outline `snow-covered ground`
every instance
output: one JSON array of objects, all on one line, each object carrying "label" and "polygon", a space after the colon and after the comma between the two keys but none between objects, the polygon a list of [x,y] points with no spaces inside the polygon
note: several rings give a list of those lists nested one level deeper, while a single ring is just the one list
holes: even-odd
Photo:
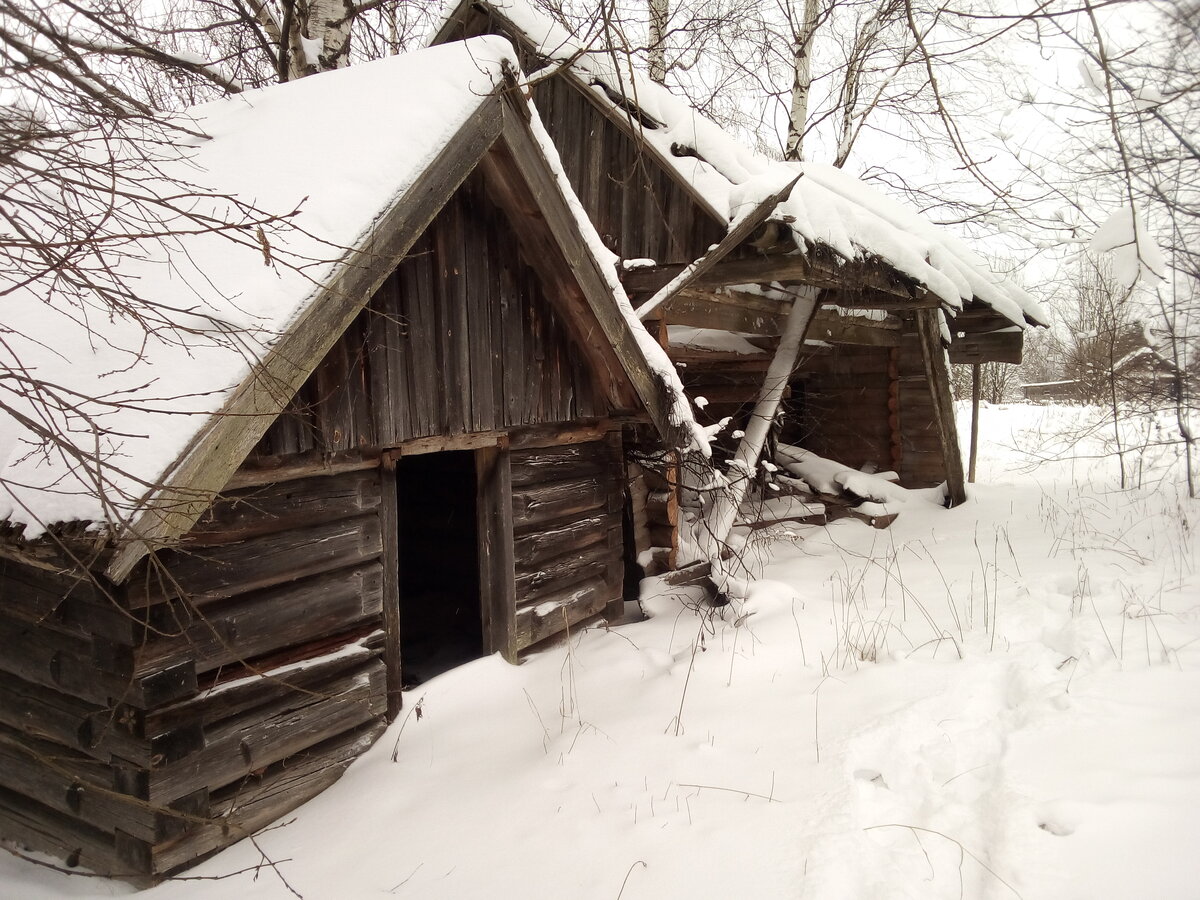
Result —
[{"label": "snow-covered ground", "polygon": [[[645,598],[653,618],[609,631],[589,630],[515,668],[491,657],[453,671],[413,691],[393,728],[339,783],[279,826],[191,871],[145,894],[146,898],[357,898],[860,898],[1196,898],[1200,893],[1200,509],[1160,460],[1131,461],[1144,486],[1121,493],[1112,458],[1098,458],[1099,437],[1061,441],[1080,426],[1080,410],[1015,406],[985,408],[979,482],[968,504],[951,512],[913,502],[886,532],[851,521],[803,529],[764,548],[765,569],[745,600],[716,615],[697,613],[695,595],[664,589]],[[70,877],[0,856],[0,893],[7,897],[113,896],[131,889],[104,880]],[[1072,457],[1031,466],[1040,448],[1057,439]],[[264,852],[277,866],[232,874],[262,862]]]}]

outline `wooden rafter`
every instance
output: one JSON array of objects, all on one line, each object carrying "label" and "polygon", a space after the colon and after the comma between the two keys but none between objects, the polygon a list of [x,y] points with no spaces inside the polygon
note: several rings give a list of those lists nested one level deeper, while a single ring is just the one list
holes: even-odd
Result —
[{"label": "wooden rafter", "polygon": [[637,313],[640,319],[645,320],[660,306],[693,284],[698,282],[747,239],[766,221],[768,217],[790,194],[801,176],[797,175],[785,184],[761,200],[748,212],[736,221],[722,240],[696,261],[685,267],[646,302],[638,306]]}]

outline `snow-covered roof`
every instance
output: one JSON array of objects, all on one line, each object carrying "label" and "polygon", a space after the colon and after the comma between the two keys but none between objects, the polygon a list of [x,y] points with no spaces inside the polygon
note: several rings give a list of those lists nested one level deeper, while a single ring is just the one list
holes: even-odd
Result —
[{"label": "snow-covered roof", "polygon": [[[949,308],[957,311],[967,300],[976,299],[1017,324],[1048,322],[1047,314],[1031,295],[991,269],[987,262],[964,243],[904,203],[888,197],[841,169],[817,163],[784,163],[751,151],[672,92],[629,69],[616,67],[611,54],[600,43],[585,46],[543,12],[523,0],[486,0],[487,7],[508,21],[546,59],[568,63],[572,72],[610,103],[613,95],[634,103],[642,114],[634,125],[653,120],[659,127],[640,126],[643,137],[665,162],[728,223],[803,170],[803,177],[771,218],[787,222],[800,243],[825,245],[846,259],[877,258],[926,287]],[[450,23],[476,0],[465,0],[447,15]]]},{"label": "snow-covered roof", "polygon": [[[33,538],[58,521],[124,522],[165,484],[178,485],[192,458],[214,442],[212,431],[252,383],[257,394],[268,393],[263,360],[277,359],[294,338],[348,269],[367,266],[360,249],[490,96],[517,55],[505,39],[487,36],[315,76],[192,108],[181,120],[191,136],[160,149],[164,158],[144,174],[141,189],[168,195],[184,181],[204,188],[200,202],[219,221],[237,220],[237,203],[280,214],[301,208],[292,221],[270,224],[239,245],[218,234],[192,233],[151,240],[132,238],[117,261],[113,281],[132,285],[140,299],[165,311],[175,327],[150,333],[130,316],[115,312],[92,293],[64,296],[51,276],[22,285],[13,272],[0,275],[4,330],[0,371],[29,375],[78,407],[66,412],[11,377],[0,381],[0,521],[25,526],[24,537]],[[650,369],[678,381],[669,362],[629,312],[630,326],[650,361]],[[278,390],[250,413],[261,419],[281,410],[291,395]],[[41,440],[46,433],[58,435],[59,443]],[[578,214],[581,230],[592,226]]]}]

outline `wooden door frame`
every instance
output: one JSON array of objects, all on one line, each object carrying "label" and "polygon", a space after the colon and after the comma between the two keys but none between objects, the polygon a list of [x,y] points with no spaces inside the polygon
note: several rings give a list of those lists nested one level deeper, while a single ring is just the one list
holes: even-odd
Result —
[{"label": "wooden door frame", "polygon": [[476,480],[477,547],[483,656],[498,652],[515,664],[515,575],[509,443],[508,433],[489,432],[448,437],[422,438],[383,452],[380,458],[381,497],[380,517],[383,540],[383,618],[385,635],[384,658],[387,674],[388,720],[394,720],[402,706],[402,680],[400,594],[398,464],[402,457],[438,452],[471,451],[474,455]]}]

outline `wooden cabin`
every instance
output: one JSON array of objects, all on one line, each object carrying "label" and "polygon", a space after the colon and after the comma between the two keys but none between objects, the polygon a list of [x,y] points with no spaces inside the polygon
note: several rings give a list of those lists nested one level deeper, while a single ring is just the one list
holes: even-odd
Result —
[{"label": "wooden cabin", "polygon": [[[374,133],[380,167],[401,139],[415,162],[366,199],[352,228],[360,236],[308,297],[302,296],[216,413],[183,419],[185,450],[123,522],[59,522],[35,540],[13,512],[0,549],[0,838],[99,873],[137,880],[170,874],[252,833],[323,790],[378,737],[399,708],[405,683],[491,652],[515,661],[523,651],[599,615],[620,616],[626,591],[625,434],[648,428],[673,445],[670,388],[639,345],[636,322],[621,309],[592,232],[538,141],[526,100],[514,89],[506,43],[485,39],[421,52],[417,72],[405,56],[327,74],[227,102],[217,145],[252,122],[268,131],[315,120],[346,141]],[[424,75],[467,84],[431,113]],[[349,188],[334,176],[308,185],[315,208]],[[404,118],[421,110],[462,123],[444,131]],[[133,468],[143,453],[135,435],[121,457]],[[223,375],[197,367],[197,394]],[[169,364],[189,366],[187,347],[173,349]],[[263,290],[288,277],[267,270]],[[353,118],[356,108],[373,109],[370,123]]]},{"label": "wooden cabin", "polygon": [[[944,350],[952,363],[1020,362],[1023,329],[1046,322],[1034,299],[990,271],[980,258],[916,214],[835,169],[808,164],[792,191],[752,209],[738,202],[747,186],[779,166],[747,150],[664,88],[623,69],[617,73],[605,46],[583,46],[526,0],[462,0],[447,16],[433,44],[488,33],[504,35],[519,49],[524,70],[540,74],[531,87],[533,101],[559,151],[573,187],[607,246],[626,261],[624,284],[636,306],[649,300],[702,259],[705,264],[677,285],[651,317],[691,397],[705,397],[708,405],[696,415],[703,423],[733,418],[731,430],[744,428],[797,297],[817,298],[806,308],[805,340],[785,392],[781,439],[856,468],[894,470],[907,487],[946,485],[953,503],[964,498],[963,477]],[[903,259],[866,235],[879,230],[908,248],[913,259]],[[724,342],[698,340],[695,329],[724,336]],[[730,333],[752,348],[727,349]],[[854,221],[870,223],[844,239]]]}]

